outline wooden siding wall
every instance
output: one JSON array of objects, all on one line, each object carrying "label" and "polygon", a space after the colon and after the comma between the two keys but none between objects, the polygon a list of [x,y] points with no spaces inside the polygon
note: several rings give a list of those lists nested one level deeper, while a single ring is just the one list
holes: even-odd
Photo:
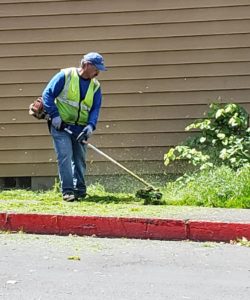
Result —
[{"label": "wooden siding wall", "polygon": [[[163,155],[169,147],[181,142],[187,135],[184,131],[185,126],[195,119],[203,116],[208,104],[220,97],[222,101],[241,103],[250,112],[250,0],[99,0],[87,1],[37,0],[0,0],[0,177],[17,176],[53,176],[57,174],[55,157],[51,140],[44,122],[37,121],[28,115],[28,106],[42,91],[48,81],[60,68],[78,65],[81,55],[90,51],[97,51],[103,54],[109,71],[102,74],[100,79],[104,96],[102,111],[98,128],[91,141],[112,156],[139,173],[160,173],[164,171]],[[89,163],[88,174],[115,174],[121,171],[90,150],[88,158]]]}]

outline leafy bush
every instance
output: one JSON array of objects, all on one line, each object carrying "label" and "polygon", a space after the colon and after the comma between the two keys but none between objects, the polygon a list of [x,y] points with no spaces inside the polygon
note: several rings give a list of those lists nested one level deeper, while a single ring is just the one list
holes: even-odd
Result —
[{"label": "leafy bush", "polygon": [[235,104],[211,104],[210,109],[207,114],[207,118],[201,120],[197,120],[193,123],[186,127],[187,132],[192,129],[197,129],[200,131],[193,137],[188,139],[181,145],[171,149],[165,154],[164,159],[165,165],[167,165],[171,162],[177,160],[185,160],[202,170],[220,165],[226,165],[234,169],[240,168],[250,163],[250,139],[249,116],[245,109]]},{"label": "leafy bush", "polygon": [[184,160],[195,167],[194,171],[187,173],[180,177],[174,182],[167,183],[164,193],[165,204],[180,205],[210,206],[215,207],[227,207],[250,208],[250,139],[249,116],[247,112],[241,107],[235,104],[211,104],[206,118],[201,120],[197,120],[186,128],[187,131],[194,129],[198,130],[196,135],[186,140],[183,144],[170,149],[164,156],[165,166],[177,160]]}]

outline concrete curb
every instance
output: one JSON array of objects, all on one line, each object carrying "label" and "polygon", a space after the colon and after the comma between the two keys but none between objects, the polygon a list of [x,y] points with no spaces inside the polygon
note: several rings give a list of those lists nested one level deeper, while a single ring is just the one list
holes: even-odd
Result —
[{"label": "concrete curb", "polygon": [[56,215],[44,214],[0,213],[0,230],[5,231],[23,231],[27,233],[42,234],[51,234],[64,235],[75,234],[81,236],[92,236],[118,238],[134,238],[147,239],[170,240],[181,240],[208,241],[227,242],[245,237],[250,241],[250,223],[237,223],[204,221],[186,220],[163,219],[141,218],[110,217],[88,216],[78,216]]}]

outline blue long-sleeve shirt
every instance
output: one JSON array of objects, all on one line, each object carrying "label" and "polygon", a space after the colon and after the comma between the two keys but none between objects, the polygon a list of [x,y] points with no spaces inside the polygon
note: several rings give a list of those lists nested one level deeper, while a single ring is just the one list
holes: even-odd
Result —
[{"label": "blue long-sleeve shirt", "polygon": [[[59,96],[64,87],[65,81],[65,75],[63,71],[61,71],[54,75],[54,77],[50,81],[44,90],[42,96],[45,110],[49,115],[52,118],[59,116],[59,112],[55,103],[55,98]],[[88,124],[91,124],[95,130],[98,121],[100,108],[102,101],[102,96],[101,89],[100,86],[94,95],[93,104],[89,113]],[[81,99],[85,98],[90,82],[90,80],[86,80],[79,76],[80,91],[80,95]],[[75,125],[71,125],[71,130],[77,133],[81,131],[84,126]]]}]

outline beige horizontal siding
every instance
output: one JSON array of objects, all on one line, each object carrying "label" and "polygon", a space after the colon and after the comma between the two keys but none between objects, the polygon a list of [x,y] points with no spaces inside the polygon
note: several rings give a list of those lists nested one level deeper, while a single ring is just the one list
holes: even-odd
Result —
[{"label": "beige horizontal siding", "polygon": [[108,13],[91,13],[93,14],[81,13],[75,14],[73,18],[69,15],[66,14],[62,15],[29,16],[21,17],[0,17],[0,30],[24,29],[63,28],[76,27],[107,26],[144,24],[163,23],[175,23],[212,21],[249,19],[250,11],[250,6],[231,6],[227,7],[196,8],[181,10],[175,10],[173,9],[169,10],[143,11],[143,18],[141,18],[141,12],[136,11]]},{"label": "beige horizontal siding", "polygon": [[[189,64],[211,63],[238,62],[249,62],[250,60],[249,47],[244,47],[242,48],[216,49],[196,50],[164,51],[157,51],[137,53],[129,53],[109,54],[105,55],[105,60],[107,60],[107,66],[111,68],[116,67],[139,66],[147,65],[152,66],[157,65],[185,65],[184,67],[188,68]],[[75,66],[78,66],[82,55],[68,56],[59,55],[55,56],[5,57],[0,57],[0,71],[17,70],[44,70],[52,69],[51,76],[52,76],[55,70],[59,70],[68,66],[73,61]],[[101,74],[101,79],[105,81],[108,71],[104,74]],[[151,71],[155,71],[153,67]],[[113,79],[117,79],[114,76]]]},{"label": "beige horizontal siding", "polygon": [[[153,1],[115,0],[88,0],[84,1],[56,0],[25,1],[9,0],[0,0],[0,177],[17,176],[53,176],[57,173],[56,160],[46,123],[28,116],[28,105],[41,94],[49,79],[62,67],[77,66],[83,53],[96,50],[103,54],[109,71],[100,75],[103,94],[103,105],[97,130],[90,141],[134,171],[144,174],[150,173],[160,174],[166,171],[163,162],[163,156],[167,149],[183,141],[190,133],[185,132],[185,127],[197,118],[202,118],[210,103],[215,101],[228,102],[236,102],[242,105],[250,112],[250,4],[249,0],[180,0],[176,1],[164,0]],[[117,174],[122,172],[94,152],[88,151],[88,174],[92,175]],[[170,167],[167,172],[181,172],[179,168]]]},{"label": "beige horizontal siding", "polygon": [[[0,4],[12,4],[29,3],[33,1],[29,0],[0,0]],[[61,2],[66,0],[37,0],[36,3],[51,2]],[[77,0],[80,1],[86,1],[84,0]]]},{"label": "beige horizontal siding", "polygon": [[[103,148],[138,147],[168,146],[174,145],[184,140],[189,135],[186,133],[156,133],[139,133],[131,134],[128,133],[124,134],[114,134],[98,135],[94,135],[91,141],[99,147]],[[0,150],[27,149],[48,149],[51,144],[51,140],[50,136],[44,135],[39,135],[36,134],[28,136],[16,136],[4,137],[0,136]]]},{"label": "beige horizontal siding", "polygon": [[22,43],[31,41],[36,42],[50,42],[59,41],[61,42],[70,40],[72,41],[87,40],[85,41],[93,40],[97,41],[98,40],[123,39],[134,38],[132,39],[141,38],[164,37],[199,35],[202,35],[238,33],[249,33],[250,29],[250,19],[243,20],[231,20],[225,21],[203,22],[184,23],[164,24],[155,24],[122,26],[110,26],[90,27],[54,29],[43,29],[11,30],[6,32],[4,31],[0,31],[0,39],[1,43]]},{"label": "beige horizontal siding", "polygon": [[[106,41],[98,40],[98,51],[105,55],[105,59],[110,67],[119,64],[133,64],[133,56],[135,55],[135,64],[139,60],[143,61],[147,58],[143,55],[148,55],[150,59],[154,53],[151,52],[161,51],[163,55],[166,51],[171,56],[171,50],[179,50],[172,53],[178,54],[180,50],[209,49],[216,49],[216,51],[208,52],[212,57],[216,55],[217,49],[224,49],[237,48],[236,51],[238,51],[242,48],[250,47],[250,33],[242,34],[225,34],[217,35],[195,36],[178,37],[150,38],[126,39],[118,39]],[[30,67],[30,59],[33,59],[33,56],[43,56],[41,55],[51,56],[55,59],[55,63],[54,67],[60,68],[66,64],[78,64],[79,59],[84,52],[89,52],[96,48],[97,41],[74,41],[74,48],[70,41],[60,42],[51,42],[35,43],[31,41],[27,43],[9,43],[5,44],[0,41],[1,47],[0,57],[9,57],[18,62],[20,57],[25,57],[27,63]],[[46,60],[50,57],[45,57],[44,65],[47,66]],[[189,52],[182,52],[182,55],[189,54]],[[61,58],[56,58],[61,55],[65,56]],[[34,64],[29,68],[34,69]],[[75,56],[68,59],[73,54]],[[206,56],[209,60],[210,55]],[[207,54],[203,50],[202,53]],[[125,56],[126,52],[129,55]]]},{"label": "beige horizontal siding", "polygon": [[[180,106],[169,106],[139,107],[135,107],[103,108],[101,112],[101,121],[113,121],[122,120],[126,121],[135,120],[155,119],[155,115],[159,119],[190,119],[198,118],[202,117],[204,112],[208,108],[203,105],[196,105],[192,106],[188,105],[189,106],[182,106],[180,110]],[[0,111],[0,119],[2,123],[21,123],[30,122],[30,117],[26,109],[21,111]],[[141,113],[143,109],[143,114]]]},{"label": "beige horizontal siding", "polygon": [[[224,89],[222,90],[233,89],[249,89],[249,84],[250,76],[245,75],[243,76],[231,76],[209,77],[180,78],[166,79],[126,80],[104,81],[102,84],[102,89],[104,93],[120,94],[141,93],[173,92],[188,91],[202,91],[217,90]],[[46,84],[17,84],[1,84],[1,97],[9,97],[32,96],[40,95]]]},{"label": "beige horizontal siding", "polygon": [[[235,90],[231,89],[225,90],[224,89],[216,91],[190,91],[170,92],[144,93],[110,94],[104,94],[102,107],[127,107],[125,106],[134,107],[145,107],[152,106],[152,98],[153,100],[153,104],[157,106],[181,105],[194,104],[206,104],[211,103],[215,101],[230,102],[242,103],[249,102],[250,89],[239,90]],[[35,96],[19,96],[17,97],[3,97],[1,101],[1,105],[0,110],[27,110],[31,102],[33,102]],[[28,123],[39,122],[34,119],[30,118]]]},{"label": "beige horizontal siding", "polygon": [[[125,121],[129,122],[132,120],[155,120],[156,115],[158,120],[169,120],[190,119],[203,118],[204,114],[208,109],[207,105],[184,105],[182,106],[164,106],[142,107],[119,107],[102,108],[100,119],[102,121]],[[27,110],[20,111],[0,111],[0,117],[1,123],[13,123],[11,124],[30,123],[31,118],[27,112]],[[249,110],[250,108],[250,102],[244,105]],[[32,120],[35,121],[34,117]]]},{"label": "beige horizontal siding", "polygon": [[[108,72],[103,81],[112,80],[114,77],[116,80],[133,79],[147,79],[149,74],[152,79],[163,78],[174,78],[205,77],[243,75],[250,75],[250,62],[233,62],[231,63],[204,63],[183,65],[185,64],[177,65],[160,65],[152,70],[152,66],[149,65],[145,66],[117,67],[110,67]],[[18,71],[14,70],[12,71],[0,71],[0,77],[3,77],[2,83],[12,84],[15,83],[34,83],[41,82],[45,83],[59,70],[32,70]]]},{"label": "beige horizontal siding", "polygon": [[[143,156],[143,161],[151,161],[153,156],[155,161],[162,161],[163,157],[167,150],[167,147],[136,147],[134,148],[111,148],[105,149],[99,148],[102,150],[108,155],[119,161],[141,161]],[[0,163],[3,164],[30,163],[31,161],[35,161],[38,163],[49,163],[56,162],[56,157],[53,149],[46,149],[38,151],[39,153],[35,150],[21,150],[3,151],[1,152]],[[107,161],[107,159],[90,149],[87,156],[87,161],[90,163],[98,162]]]},{"label": "beige horizontal siding", "polygon": [[[29,164],[2,164],[0,171],[0,177],[11,177],[14,173],[16,177],[20,176],[27,176],[28,173],[31,176],[54,176],[57,172],[57,167],[55,163],[31,163]],[[124,162],[124,165],[128,168],[139,174],[162,174],[166,169],[163,162],[157,161],[152,161],[142,162],[134,161],[132,162]],[[123,170],[114,165],[109,162],[100,162],[96,163],[88,164],[87,169],[88,170],[87,175],[104,175],[127,174]],[[167,169],[169,173],[179,173],[184,170],[171,166]]]},{"label": "beige horizontal siding", "polygon": [[156,4],[150,0],[139,1],[129,0],[124,1],[122,0],[111,1],[105,0],[100,1],[61,1],[60,5],[57,1],[49,3],[40,3],[40,1],[33,3],[16,3],[13,11],[13,4],[1,4],[0,16],[17,16],[48,15],[72,14],[87,13],[94,13],[130,11],[147,11],[163,9],[186,9],[190,8],[232,6],[240,6],[249,4],[249,0],[208,0],[204,1],[194,0],[185,1],[187,0],[174,1],[158,0]]},{"label": "beige horizontal siding", "polygon": [[[96,130],[95,135],[102,134],[108,134],[131,133],[156,132],[154,133],[163,132],[183,132],[186,126],[193,120],[189,118],[190,119],[167,120],[169,119],[163,120],[136,120],[124,121],[120,120],[116,121],[100,121]],[[39,135],[45,135],[48,133],[48,129],[46,125],[42,122],[37,123],[34,118],[34,122],[24,123],[18,123],[18,127],[12,122],[0,122],[0,136],[18,136],[22,135],[27,136],[36,134]]]}]

